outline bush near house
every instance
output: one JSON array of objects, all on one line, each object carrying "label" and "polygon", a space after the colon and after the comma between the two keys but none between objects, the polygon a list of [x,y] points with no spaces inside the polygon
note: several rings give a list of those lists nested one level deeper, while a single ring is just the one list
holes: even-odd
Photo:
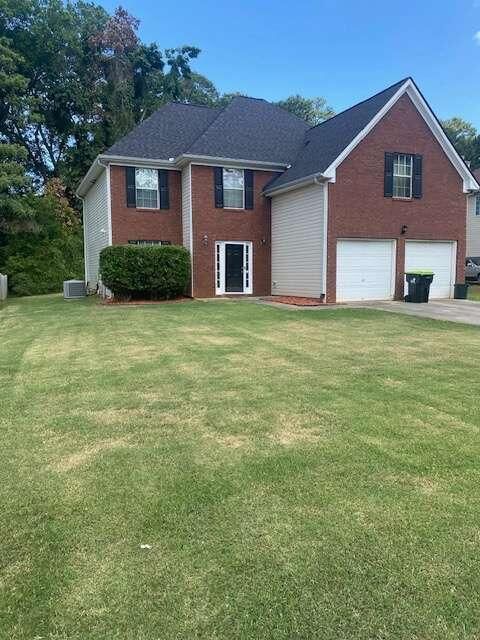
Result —
[{"label": "bush near house", "polygon": [[180,246],[150,246],[118,245],[104,248],[100,255],[100,270],[102,282],[113,292],[114,296],[122,298],[168,299],[184,294],[190,277],[190,254],[186,249]]}]

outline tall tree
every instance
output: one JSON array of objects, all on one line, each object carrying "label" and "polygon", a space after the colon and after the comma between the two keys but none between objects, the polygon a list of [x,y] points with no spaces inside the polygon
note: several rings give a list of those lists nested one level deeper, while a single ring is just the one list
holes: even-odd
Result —
[{"label": "tall tree", "polygon": [[297,94],[275,103],[279,106],[308,122],[312,126],[314,126],[336,114],[327,103],[326,99],[322,97],[306,98]]},{"label": "tall tree", "polygon": [[25,164],[27,155],[25,149],[16,145],[0,143],[0,245],[4,243],[7,234],[17,232],[21,230],[30,229],[34,226],[33,211],[28,196],[31,192],[31,183],[26,173]]},{"label": "tall tree", "polygon": [[39,186],[52,177],[61,176],[71,191],[81,175],[85,172],[94,156],[168,99],[181,99],[185,80],[190,74],[190,62],[200,51],[194,47],[160,50],[157,44],[144,45],[137,36],[138,21],[120,8],[111,16],[100,6],[80,0],[65,3],[61,0],[0,0],[0,63],[0,97],[10,91],[11,78],[27,80],[18,89],[18,98],[14,100],[11,93],[0,108],[0,139],[22,146],[27,152],[28,168]]},{"label": "tall tree", "polygon": [[452,143],[463,158],[469,163],[472,168],[476,168],[480,166],[480,136],[473,124],[459,117],[452,117],[452,118],[442,121],[442,125]]}]

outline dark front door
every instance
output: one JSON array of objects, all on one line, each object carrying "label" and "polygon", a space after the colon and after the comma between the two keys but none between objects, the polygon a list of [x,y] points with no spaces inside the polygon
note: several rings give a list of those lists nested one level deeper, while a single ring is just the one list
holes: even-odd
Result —
[{"label": "dark front door", "polygon": [[225,267],[226,271],[225,276],[225,291],[231,293],[238,292],[242,293],[244,289],[243,285],[244,279],[243,275],[244,255],[244,244],[226,244],[225,249]]}]

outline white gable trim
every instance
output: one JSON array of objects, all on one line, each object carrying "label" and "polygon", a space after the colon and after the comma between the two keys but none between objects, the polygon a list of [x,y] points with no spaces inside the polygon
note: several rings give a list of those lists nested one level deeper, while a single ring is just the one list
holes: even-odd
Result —
[{"label": "white gable trim", "polygon": [[437,140],[445,153],[463,180],[463,191],[467,193],[480,187],[463,160],[459,155],[446,135],[434,114],[412,80],[408,79],[366,126],[351,142],[323,173],[324,177],[333,182],[336,178],[336,169],[352,151],[370,132],[405,92],[410,98]]}]

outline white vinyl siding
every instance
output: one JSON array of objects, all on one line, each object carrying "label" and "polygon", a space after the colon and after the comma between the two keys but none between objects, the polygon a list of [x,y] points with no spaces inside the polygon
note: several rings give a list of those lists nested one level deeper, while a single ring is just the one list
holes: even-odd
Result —
[{"label": "white vinyl siding", "polygon": [[468,198],[467,221],[467,246],[466,250],[467,256],[480,256],[480,215],[476,215],[476,199],[480,197],[480,196],[471,196]]},{"label": "white vinyl siding", "polygon": [[338,302],[369,300],[379,300],[392,299],[394,295],[395,271],[395,240],[371,240],[367,239],[349,240],[337,241],[337,272],[336,297]]},{"label": "white vinyl siding", "polygon": [[85,246],[85,275],[89,288],[95,288],[98,282],[99,262],[99,258],[101,250],[110,244],[109,227],[109,210],[107,170],[104,170],[86,194],[83,203],[83,215]]},{"label": "white vinyl siding", "polygon": [[324,221],[324,186],[315,184],[272,197],[271,215],[272,245],[272,294],[312,297],[320,297],[324,292],[323,287]]}]

